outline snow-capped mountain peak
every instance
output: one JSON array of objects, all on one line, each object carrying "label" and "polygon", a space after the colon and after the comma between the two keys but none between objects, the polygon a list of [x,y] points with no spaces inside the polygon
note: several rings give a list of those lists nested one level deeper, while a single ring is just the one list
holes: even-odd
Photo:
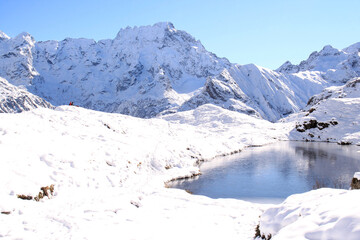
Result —
[{"label": "snow-capped mountain peak", "polygon": [[360,42],[353,44],[348,47],[343,49],[342,51],[343,51],[349,54],[359,54],[360,50]]},{"label": "snow-capped mountain peak", "polygon": [[18,43],[20,45],[29,44],[32,48],[35,44],[35,40],[33,36],[26,32],[23,32],[17,35],[17,36],[13,38],[14,42]]},{"label": "snow-capped mountain peak", "polygon": [[3,32],[1,31],[0,31],[0,41],[2,40],[6,40],[11,38]]},{"label": "snow-capped mountain peak", "polygon": [[5,78],[12,84],[18,86],[22,85],[27,86],[31,85],[31,81],[35,76],[39,75],[34,67],[33,60],[33,50],[35,46],[35,39],[28,33],[24,32],[13,38],[8,38],[0,42],[0,76]]},{"label": "snow-capped mountain peak", "polygon": [[337,55],[340,55],[340,50],[337,49],[332,47],[331,45],[326,45],[326,47],[325,45],[321,51],[320,51],[318,55],[321,56]]},{"label": "snow-capped mountain peak", "polygon": [[120,30],[114,40],[118,44],[138,44],[142,45],[148,43],[156,43],[161,45],[157,47],[165,47],[162,45],[171,41],[182,41],[191,42],[195,44],[197,42],[192,36],[185,32],[177,30],[172,23],[168,22],[161,22],[151,26],[129,27]]},{"label": "snow-capped mountain peak", "polygon": [[315,71],[320,72],[323,78],[333,84],[337,85],[342,84],[355,77],[360,76],[360,57],[358,53],[360,48],[360,44],[355,44],[341,50],[339,50],[329,45],[325,46],[322,50],[318,52],[316,51],[311,54],[308,59],[303,61],[298,65],[293,65],[288,61],[281,66],[276,71],[287,74],[292,73],[296,73],[306,71]]}]

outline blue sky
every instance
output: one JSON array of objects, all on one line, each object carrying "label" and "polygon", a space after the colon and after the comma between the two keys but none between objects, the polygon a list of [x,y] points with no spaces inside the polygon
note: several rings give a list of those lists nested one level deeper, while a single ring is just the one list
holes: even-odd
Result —
[{"label": "blue sky", "polygon": [[173,23],[177,29],[184,30],[202,42],[206,49],[222,57],[227,57],[231,62],[241,64],[254,63],[274,70],[287,60],[297,64],[308,57],[311,52],[321,50],[323,46],[330,44],[334,47],[342,49],[347,46],[360,41],[360,0],[354,0],[255,0],[251,1],[235,0],[147,0],[84,0],[0,0],[0,29],[11,37],[25,31],[34,36],[37,41],[48,40],[61,40],[67,37],[76,38],[80,37],[91,38],[96,40],[114,38],[119,30],[128,26],[152,25],[157,22],[169,21]]}]

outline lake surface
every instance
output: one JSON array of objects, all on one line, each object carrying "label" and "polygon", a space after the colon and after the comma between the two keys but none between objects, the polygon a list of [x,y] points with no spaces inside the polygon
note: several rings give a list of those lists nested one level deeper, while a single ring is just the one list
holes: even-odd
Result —
[{"label": "lake surface", "polygon": [[172,187],[189,190],[194,194],[203,195],[213,198],[233,198],[264,203],[278,203],[283,201],[287,197],[296,193],[302,193],[317,188],[322,187],[341,188],[348,189],[355,171],[360,171],[360,146],[342,146],[331,143],[299,142],[280,142],[278,143],[260,147],[248,148],[240,153],[232,156],[214,159],[213,161],[203,163],[200,168],[202,175],[193,179],[174,181],[169,185]]}]

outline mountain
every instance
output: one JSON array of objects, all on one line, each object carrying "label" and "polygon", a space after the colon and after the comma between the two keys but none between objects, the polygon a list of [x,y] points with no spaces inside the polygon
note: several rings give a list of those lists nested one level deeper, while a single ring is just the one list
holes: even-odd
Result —
[{"label": "mountain", "polygon": [[318,74],[307,71],[300,74],[284,74],[252,64],[244,65],[233,64],[230,68],[224,69],[222,73],[216,76],[208,78],[206,83],[200,94],[193,97],[188,101],[184,103],[180,110],[186,110],[194,108],[205,103],[212,103],[227,109],[235,111],[242,112],[257,116],[258,115],[270,121],[275,121],[299,110],[306,105],[309,98],[315,94],[320,92],[324,87],[330,85]]},{"label": "mountain", "polygon": [[41,107],[48,108],[53,108],[53,106],[49,103],[39,97],[34,95],[30,93],[26,90],[15,86],[11,84],[5,79],[0,77],[0,113],[17,113]]},{"label": "mountain", "polygon": [[318,52],[316,51],[311,54],[307,60],[303,61],[298,65],[294,65],[288,61],[283,64],[277,71],[283,73],[296,73],[304,71],[313,71],[320,72],[322,77],[326,80],[333,83],[346,83],[349,79],[360,76],[360,55],[359,57],[360,42],[355,44],[341,50],[336,49],[329,45],[324,47],[321,51]]},{"label": "mountain", "polygon": [[[304,67],[295,71],[283,66],[276,71],[260,67],[253,64],[245,65],[232,64],[226,59],[207,51],[201,43],[184,31],[178,30],[170,23],[158,23],[152,26],[147,26],[121,29],[114,39],[96,41],[88,39],[74,39],[68,38],[62,41],[53,41],[37,42],[27,32],[10,39],[4,32],[0,36],[0,75],[16,86],[23,85],[31,92],[56,105],[68,104],[71,100],[77,105],[96,110],[120,113],[145,118],[192,109],[207,103],[214,104],[233,111],[243,112],[256,117],[274,121],[298,111],[304,107],[310,97],[321,92],[325,87],[341,84],[346,79],[356,75],[357,67],[355,63],[346,71],[330,69],[328,74]],[[333,57],[330,53],[338,51],[326,48],[319,55],[317,64]],[[348,52],[341,52],[341,57],[335,59],[341,61],[357,48],[353,47]],[[336,79],[331,78],[330,72],[336,72]],[[349,67],[344,62],[343,67]],[[314,59],[316,54],[312,54]]]},{"label": "mountain", "polygon": [[205,83],[207,77],[218,74],[224,68],[231,65],[228,60],[219,58],[204,49],[201,43],[185,32],[176,30],[171,23],[159,23],[149,27],[140,27],[121,29],[114,40],[104,40],[96,42],[88,39],[66,39],[59,42],[55,41],[37,42],[28,34],[24,33],[12,39],[3,39],[0,44],[0,74],[16,85],[25,85],[29,90],[56,105],[66,104],[71,101],[88,108],[110,112],[118,112],[141,117],[151,117],[166,109],[178,106],[187,99]]}]

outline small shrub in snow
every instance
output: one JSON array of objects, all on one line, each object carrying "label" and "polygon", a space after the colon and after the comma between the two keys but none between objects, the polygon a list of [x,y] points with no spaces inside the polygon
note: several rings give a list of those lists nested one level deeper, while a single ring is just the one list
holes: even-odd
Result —
[{"label": "small shrub in snow", "polygon": [[186,192],[190,194],[193,194],[193,192],[188,189],[185,189]]},{"label": "small shrub in snow", "polygon": [[261,238],[260,225],[258,224],[255,229],[255,234],[254,239],[259,238]]},{"label": "small shrub in snow", "polygon": [[272,234],[268,234],[266,237],[264,233],[262,234],[261,235],[260,228],[260,224],[258,224],[255,229],[255,234],[254,239],[258,239],[269,240],[272,238]]},{"label": "small shrub in snow", "polygon": [[25,200],[30,200],[34,199],[36,201],[40,201],[44,196],[48,196],[46,197],[50,198],[50,195],[53,196],[54,190],[54,186],[53,184],[49,185],[51,186],[41,187],[41,191],[43,192],[40,192],[34,197],[30,195],[26,195],[20,194],[22,195],[17,195],[18,198]]},{"label": "small shrub in snow", "polygon": [[31,200],[34,198],[30,195],[26,195],[20,194],[21,195],[17,195],[17,197],[23,200]]},{"label": "small shrub in snow", "polygon": [[44,195],[43,195],[42,191],[41,193],[40,191],[36,197],[34,197],[34,200],[38,202],[39,201],[41,200],[39,199],[42,199]]},{"label": "small shrub in snow", "polygon": [[43,191],[43,196],[48,196],[46,197],[50,198],[50,194],[53,195],[54,190],[54,186],[52,183],[52,185],[44,187],[41,187],[42,193]]}]

